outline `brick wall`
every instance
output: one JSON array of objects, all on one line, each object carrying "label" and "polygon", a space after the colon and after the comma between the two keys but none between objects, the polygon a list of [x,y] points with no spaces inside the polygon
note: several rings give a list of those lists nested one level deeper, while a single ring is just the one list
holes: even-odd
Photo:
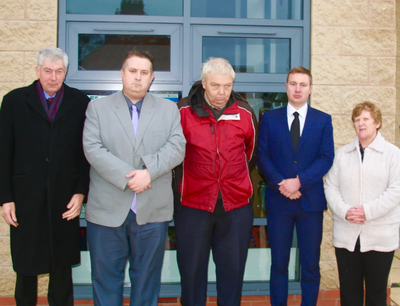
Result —
[{"label": "brick wall", "polygon": [[[340,299],[339,290],[320,290],[317,306],[340,306]],[[271,306],[269,296],[248,296],[242,298],[241,306]],[[158,305],[161,306],[180,306],[180,298],[160,298]],[[288,300],[288,306],[301,306],[301,295],[289,295]],[[0,306],[14,306],[15,302],[13,298],[0,297]],[[80,300],[75,300],[74,303],[75,306],[93,306],[93,300],[88,299],[86,300],[82,299]],[[209,297],[207,300],[207,306],[217,306],[216,297]],[[47,299],[39,296],[37,306],[47,305]],[[129,299],[124,299],[124,306],[129,304]],[[390,297],[387,300],[387,305],[391,304]],[[390,288],[388,288],[388,296],[390,296]]]},{"label": "brick wall", "polygon": [[[340,306],[339,290],[321,290],[319,296],[317,306]],[[269,296],[250,296],[242,298],[241,306],[271,306]],[[180,306],[180,298],[160,298],[158,306]],[[301,295],[290,295],[288,298],[288,306],[301,306]],[[0,298],[0,305],[5,306],[14,306],[15,304],[14,299],[10,298]],[[93,306],[93,300],[75,300],[74,305],[77,306]],[[216,297],[209,297],[207,301],[207,306],[216,306]],[[42,297],[38,299],[38,306],[47,305],[47,299]],[[124,305],[129,305],[129,299],[124,299]],[[388,298],[387,304],[390,305],[390,299]],[[390,289],[388,289],[388,296],[390,296]]]}]

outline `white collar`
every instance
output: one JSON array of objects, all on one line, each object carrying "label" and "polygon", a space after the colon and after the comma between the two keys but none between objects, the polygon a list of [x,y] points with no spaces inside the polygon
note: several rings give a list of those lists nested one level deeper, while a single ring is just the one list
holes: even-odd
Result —
[{"label": "white collar", "polygon": [[[377,134],[375,138],[369,145],[367,148],[369,148],[375,150],[375,151],[383,154],[386,141],[379,131],[377,131]],[[354,150],[359,150],[359,139],[357,135],[354,140],[351,143],[351,144],[346,151],[348,153],[349,153]]]},{"label": "white collar", "polygon": [[293,113],[297,111],[299,114],[301,118],[305,119],[307,114],[308,108],[308,103],[307,103],[299,109],[295,109],[289,102],[287,105],[287,111],[288,115],[293,116]]}]

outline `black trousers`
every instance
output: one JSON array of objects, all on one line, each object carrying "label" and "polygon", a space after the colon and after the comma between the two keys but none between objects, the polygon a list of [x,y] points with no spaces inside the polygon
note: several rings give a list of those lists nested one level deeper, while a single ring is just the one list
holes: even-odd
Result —
[{"label": "black trousers", "polygon": [[387,282],[392,262],[394,255],[394,251],[390,252],[384,252],[372,251],[361,253],[359,241],[357,241],[355,251],[351,252],[343,248],[335,248],[339,274],[341,306],[363,306],[364,298],[364,281],[365,283],[365,306],[386,306],[387,292]]},{"label": "black trousers", "polygon": [[205,306],[207,295],[207,276],[210,253],[210,248],[216,267],[217,289],[217,306],[240,306],[244,272],[253,222],[253,207],[249,204],[243,207],[226,212],[222,209],[222,201],[219,200],[214,213],[187,207],[180,205],[175,209],[175,227],[177,239],[177,257],[181,280],[182,291],[181,302],[182,306]]},{"label": "black trousers", "polygon": [[[48,298],[49,306],[73,306],[73,294],[72,273],[72,269],[69,265],[68,267],[57,267],[53,273],[52,271],[49,275]],[[28,276],[17,273],[17,277],[15,291],[16,306],[35,306],[37,303],[37,276]]]}]

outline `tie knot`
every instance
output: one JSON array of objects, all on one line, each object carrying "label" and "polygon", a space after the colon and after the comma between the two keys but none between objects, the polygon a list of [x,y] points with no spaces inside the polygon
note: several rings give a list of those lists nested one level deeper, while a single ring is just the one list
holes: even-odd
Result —
[{"label": "tie knot", "polygon": [[293,113],[294,117],[297,118],[298,118],[299,114],[297,111]]},{"label": "tie knot", "polygon": [[51,103],[53,102],[55,98],[51,97],[46,100]]}]

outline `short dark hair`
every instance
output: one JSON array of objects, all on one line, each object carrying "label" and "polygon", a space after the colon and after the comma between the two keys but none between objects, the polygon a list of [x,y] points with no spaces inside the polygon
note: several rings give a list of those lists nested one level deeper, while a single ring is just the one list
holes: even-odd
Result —
[{"label": "short dark hair", "polygon": [[357,104],[353,109],[351,118],[354,124],[354,122],[356,117],[360,116],[363,111],[366,111],[370,112],[371,116],[373,119],[375,123],[380,123],[378,130],[382,127],[382,114],[379,108],[373,103],[369,101],[364,101],[364,102]]},{"label": "short dark hair", "polygon": [[289,77],[291,74],[302,73],[300,74],[305,74],[309,76],[310,84],[311,86],[312,84],[312,76],[310,70],[306,69],[306,68],[301,66],[297,66],[290,70],[287,76],[286,84],[287,82],[288,84]]},{"label": "short dark hair", "polygon": [[134,57],[144,58],[148,59],[151,63],[151,72],[153,72],[154,67],[153,69],[154,58],[150,52],[145,50],[143,50],[133,49],[126,54],[124,60],[123,60],[121,69],[124,69],[126,66],[126,62],[129,58]]}]

